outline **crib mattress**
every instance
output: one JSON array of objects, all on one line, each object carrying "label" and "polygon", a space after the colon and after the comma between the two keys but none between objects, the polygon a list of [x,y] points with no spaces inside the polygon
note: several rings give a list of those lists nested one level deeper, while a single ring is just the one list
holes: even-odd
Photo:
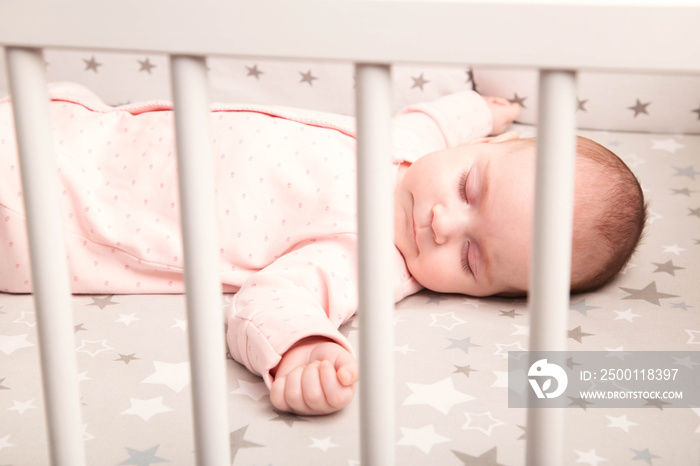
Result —
[{"label": "crib mattress", "polygon": [[[524,299],[474,298],[423,291],[398,303],[395,318],[396,458],[400,465],[524,465],[526,410],[507,407],[508,352],[528,349],[528,310]],[[194,464],[188,355],[184,298],[178,295],[78,296],[72,297],[87,463],[93,465]],[[700,136],[581,131],[619,154],[640,178],[650,205],[649,222],[641,248],[620,276],[601,291],[571,297],[568,342],[569,350],[602,351],[700,351]],[[231,359],[227,367],[229,427],[232,465],[359,465],[358,398],[344,411],[325,417],[304,417],[274,411],[265,384]],[[574,401],[565,411],[564,464],[699,465],[700,461],[700,407],[598,408]],[[31,296],[0,294],[0,465],[48,465],[34,308]],[[341,330],[357,345],[357,323],[351,320]],[[535,131],[527,125],[516,129],[527,136]],[[222,297],[222,312],[231,298]]]}]

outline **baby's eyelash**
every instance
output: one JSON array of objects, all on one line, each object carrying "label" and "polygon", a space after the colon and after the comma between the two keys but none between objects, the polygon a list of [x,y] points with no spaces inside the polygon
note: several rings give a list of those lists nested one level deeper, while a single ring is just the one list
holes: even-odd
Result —
[{"label": "baby's eyelash", "polygon": [[462,268],[464,272],[469,274],[472,275],[473,273],[468,260],[468,254],[470,245],[468,243],[467,246],[464,250],[462,254],[461,261]]},{"label": "baby's eyelash", "polygon": [[460,197],[464,202],[468,202],[468,201],[466,193],[466,185],[469,173],[468,171],[463,171],[460,176],[459,183],[459,193]]}]

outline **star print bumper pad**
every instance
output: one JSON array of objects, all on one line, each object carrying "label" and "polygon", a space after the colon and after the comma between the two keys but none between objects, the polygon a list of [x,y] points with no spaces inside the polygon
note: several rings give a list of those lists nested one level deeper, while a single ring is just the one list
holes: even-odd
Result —
[{"label": "star print bumper pad", "polygon": [[[477,299],[423,291],[398,303],[395,322],[396,464],[457,464],[523,465],[527,428],[525,408],[508,408],[509,353],[528,350],[528,312],[525,300],[487,298]],[[700,136],[584,131],[580,132],[617,152],[639,177],[649,203],[649,222],[639,251],[615,281],[598,292],[572,296],[568,313],[568,351],[610,352],[611,368],[619,368],[627,353],[644,351],[688,353],[700,351],[700,141]],[[182,295],[74,296],[73,300],[75,349],[78,362],[85,446],[88,464],[194,465],[189,368],[184,300]],[[231,359],[227,360],[229,426],[232,465],[359,465],[358,398],[345,410],[327,417],[302,417],[273,411],[264,382]],[[673,408],[662,402],[644,408],[592,407],[596,401],[564,393],[559,398],[565,403],[564,464],[699,464],[700,406]],[[48,464],[34,309],[31,296],[0,294],[0,464],[25,465]],[[699,372],[698,358],[680,358],[664,368]],[[358,341],[357,322],[353,319],[340,329],[355,347]],[[543,393],[555,393],[558,387],[543,380],[538,385]],[[534,134],[532,126],[516,127],[526,137]],[[221,305],[226,308],[232,297],[224,295]]]}]

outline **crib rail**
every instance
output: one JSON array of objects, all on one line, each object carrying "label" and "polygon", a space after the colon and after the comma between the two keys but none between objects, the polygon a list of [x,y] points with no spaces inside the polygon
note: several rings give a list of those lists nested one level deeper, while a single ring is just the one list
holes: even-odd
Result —
[{"label": "crib rail", "polygon": [[[496,2],[292,1],[221,2],[210,0],[195,2],[164,0],[105,2],[86,0],[25,0],[0,2],[0,44],[6,47],[16,114],[23,173],[32,178],[42,167],[46,178],[39,183],[24,180],[31,244],[52,463],[78,466],[84,462],[64,249],[58,245],[52,254],[45,251],[61,241],[55,230],[60,221],[50,217],[51,230],[39,219],[47,208],[55,216],[60,210],[44,203],[56,191],[52,173],[48,112],[40,48],[82,48],[171,54],[176,113],[199,115],[198,122],[176,116],[181,168],[185,187],[182,192],[188,297],[197,455],[199,464],[222,464],[230,460],[227,443],[225,386],[219,292],[215,280],[215,253],[193,249],[215,245],[212,212],[198,212],[203,204],[213,205],[209,173],[192,164],[194,153],[211,151],[205,120],[206,94],[203,57],[208,54],[353,61],[358,64],[358,171],[369,186],[360,186],[360,266],[365,283],[361,284],[362,464],[392,465],[394,441],[391,365],[391,329],[392,301],[383,290],[381,269],[367,264],[391,234],[390,194],[371,179],[389,166],[379,155],[387,154],[388,114],[389,101],[388,72],[391,62],[415,62],[521,66],[542,69],[537,200],[531,293],[531,349],[563,350],[566,340],[573,191],[575,70],[588,69],[700,73],[700,44],[686,39],[694,36],[700,20],[700,8],[661,1],[632,8],[615,5],[555,5],[537,1],[527,5]],[[561,464],[562,413],[532,411],[528,419],[528,465]],[[378,211],[362,207],[363,197],[386,207]],[[52,267],[47,270],[44,258],[51,256]],[[125,29],[126,34],[104,34]],[[625,35],[616,33],[625,23]]]},{"label": "crib rail", "polygon": [[[644,0],[630,7],[631,0],[606,2],[589,0],[537,1],[454,1],[310,0],[257,0],[253,2],[137,0],[95,2],[88,0],[27,0],[0,2],[0,43],[17,46],[102,49],[194,55],[226,55],[337,60],[368,63],[420,62],[564,69],[591,69],[663,72],[700,72],[700,45],[689,39],[695,37],[700,19],[700,8],[690,0]],[[104,31],[124,31],[120,35]]]}]

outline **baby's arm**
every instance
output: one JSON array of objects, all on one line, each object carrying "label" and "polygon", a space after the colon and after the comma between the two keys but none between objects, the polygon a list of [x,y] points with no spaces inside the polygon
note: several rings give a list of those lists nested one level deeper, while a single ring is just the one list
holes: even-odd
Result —
[{"label": "baby's arm", "polygon": [[517,118],[520,112],[520,105],[516,103],[512,103],[506,99],[498,97],[483,96],[483,98],[489,108],[493,119],[492,130],[490,135],[495,136],[504,132]]},{"label": "baby's arm", "polygon": [[273,406],[279,410],[305,415],[329,414],[347,406],[353,398],[359,375],[358,365],[353,355],[341,345],[322,337],[312,337],[303,340],[291,348],[283,355],[279,365],[272,373],[274,380],[271,387],[270,398]]}]

